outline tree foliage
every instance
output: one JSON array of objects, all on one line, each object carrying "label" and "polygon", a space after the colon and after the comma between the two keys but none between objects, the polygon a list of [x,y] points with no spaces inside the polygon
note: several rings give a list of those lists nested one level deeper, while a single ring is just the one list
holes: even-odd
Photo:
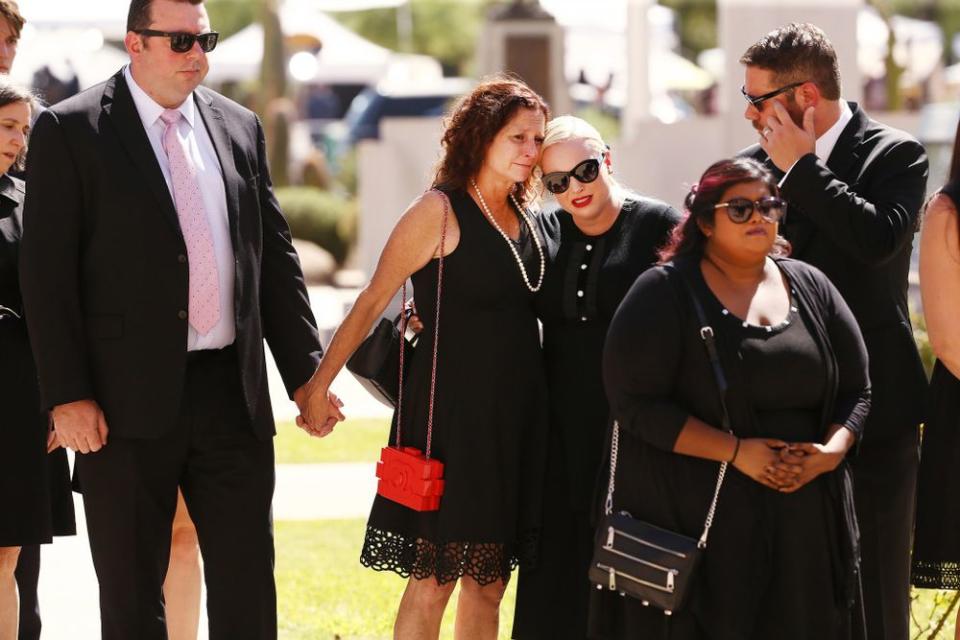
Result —
[{"label": "tree foliage", "polygon": [[252,23],[256,18],[260,3],[259,0],[207,0],[205,4],[211,21],[212,28],[221,34],[221,40],[231,36]]},{"label": "tree foliage", "polygon": [[659,4],[667,7],[677,12],[678,26],[682,54],[692,59],[702,51],[716,47],[718,42],[717,33],[717,6],[715,0],[659,0]]},{"label": "tree foliage", "polygon": [[[469,71],[487,7],[496,3],[492,0],[409,0],[409,9],[412,15],[412,52],[432,56],[440,61],[447,75],[466,75]],[[365,38],[392,50],[401,50],[403,44],[399,41],[398,12],[408,9],[393,8],[348,12],[339,12],[332,15],[343,24]]]}]

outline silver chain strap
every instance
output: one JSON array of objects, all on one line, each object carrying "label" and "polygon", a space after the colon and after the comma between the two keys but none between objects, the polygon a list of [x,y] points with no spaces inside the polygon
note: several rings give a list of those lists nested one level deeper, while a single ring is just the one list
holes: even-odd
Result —
[{"label": "silver chain strap", "polygon": [[[610,469],[607,493],[605,504],[605,515],[611,515],[613,511],[613,498],[615,487],[615,477],[619,446],[619,426],[618,421],[614,421],[611,439]],[[720,464],[718,476],[711,503],[706,518],[703,531],[698,541],[698,547],[702,549],[706,547],[708,535],[714,518],[719,496],[729,463],[725,461]]]}]

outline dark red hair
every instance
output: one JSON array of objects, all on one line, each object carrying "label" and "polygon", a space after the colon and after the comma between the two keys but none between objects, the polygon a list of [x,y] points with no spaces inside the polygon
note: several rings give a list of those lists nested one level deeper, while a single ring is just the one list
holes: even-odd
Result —
[{"label": "dark red hair", "polygon": [[[465,189],[473,177],[477,175],[485,159],[487,150],[497,134],[516,114],[520,109],[533,109],[542,112],[545,122],[550,120],[550,110],[543,98],[516,76],[499,74],[485,79],[469,94],[456,103],[445,120],[445,128],[442,139],[442,156],[436,168],[432,186],[447,189]],[[539,187],[539,173],[532,172],[528,180],[517,184],[514,194],[524,204],[535,198]]]}]

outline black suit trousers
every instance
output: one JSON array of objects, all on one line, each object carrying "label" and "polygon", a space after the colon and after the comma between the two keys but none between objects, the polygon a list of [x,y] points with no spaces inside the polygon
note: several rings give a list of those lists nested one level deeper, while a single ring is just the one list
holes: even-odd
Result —
[{"label": "black suit trousers", "polygon": [[276,639],[276,595],[273,574],[274,557],[271,511],[274,477],[273,440],[256,438],[245,405],[235,349],[231,348],[189,354],[183,398],[176,427],[157,439],[109,438],[106,447],[95,453],[77,456],[94,565],[99,579],[102,633],[103,640],[166,640],[162,587],[168,563],[171,532],[179,485],[198,531],[206,581],[210,640]]},{"label": "black suit trousers", "polygon": [[909,639],[910,601],[910,554],[915,506],[916,483],[919,464],[919,431],[914,427],[893,436],[873,440],[867,435],[857,455],[852,461],[856,507],[861,537],[862,581],[866,628],[853,637],[881,640],[905,640]]}]

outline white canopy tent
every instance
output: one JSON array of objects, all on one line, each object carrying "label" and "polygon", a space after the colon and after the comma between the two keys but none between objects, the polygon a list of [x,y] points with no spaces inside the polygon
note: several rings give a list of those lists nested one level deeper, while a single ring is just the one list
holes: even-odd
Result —
[{"label": "white canopy tent", "polygon": [[37,29],[28,24],[23,32],[15,63],[11,71],[11,78],[23,84],[30,84],[36,72],[46,66],[54,75],[63,80],[71,79],[75,73],[81,90],[105,80],[129,61],[126,52],[104,43],[102,33],[96,28],[63,27],[47,29]]},{"label": "white canopy tent", "polygon": [[19,8],[28,25],[44,30],[64,28],[77,29],[98,29],[107,40],[121,40],[126,32],[125,25],[130,2],[125,0],[17,0]]},{"label": "white canopy tent", "polygon": [[[311,0],[287,1],[280,11],[281,28],[288,39],[315,39],[321,47],[315,56],[316,64],[312,66],[313,72],[309,77],[297,77],[302,81],[330,84],[339,83],[373,84],[385,78],[432,81],[442,77],[442,69],[438,62],[427,56],[396,53],[369,41],[354,33],[317,8]],[[255,23],[220,43],[215,51],[210,54],[211,69],[207,81],[213,83],[228,81],[241,81],[256,77],[263,55],[263,33],[261,25]]]}]

